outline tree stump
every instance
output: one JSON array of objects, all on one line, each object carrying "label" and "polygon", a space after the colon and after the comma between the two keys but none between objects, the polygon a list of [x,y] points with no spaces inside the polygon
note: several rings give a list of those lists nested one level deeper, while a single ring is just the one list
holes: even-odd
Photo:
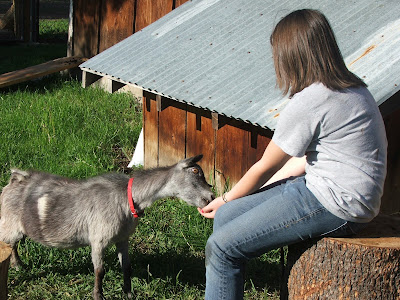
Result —
[{"label": "tree stump", "polygon": [[7,299],[7,288],[8,270],[10,261],[11,251],[11,247],[7,244],[4,243],[0,241],[0,300],[3,300]]},{"label": "tree stump", "polygon": [[400,218],[395,216],[379,215],[361,232],[354,237],[348,238],[325,238],[289,246],[288,250],[287,263],[284,282],[288,284],[281,289],[281,299],[395,299],[400,299]]}]

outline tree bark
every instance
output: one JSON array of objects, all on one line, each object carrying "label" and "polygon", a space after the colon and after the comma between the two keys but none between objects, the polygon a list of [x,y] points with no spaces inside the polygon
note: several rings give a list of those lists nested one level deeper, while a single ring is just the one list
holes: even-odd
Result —
[{"label": "tree bark", "polygon": [[7,292],[8,292],[7,288],[8,270],[10,261],[11,251],[11,247],[8,245],[0,241],[0,300],[3,300],[7,299]]},{"label": "tree bark", "polygon": [[367,228],[354,237],[348,238],[325,238],[289,246],[284,282],[281,291],[281,299],[395,299],[400,299],[400,217],[380,215],[371,222]]}]

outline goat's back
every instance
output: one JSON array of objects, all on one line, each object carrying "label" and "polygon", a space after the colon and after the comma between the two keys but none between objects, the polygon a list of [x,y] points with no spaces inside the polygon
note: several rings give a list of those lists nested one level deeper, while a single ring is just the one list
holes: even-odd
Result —
[{"label": "goat's back", "polygon": [[69,248],[87,245],[100,240],[105,241],[118,240],[118,236],[131,234],[133,230],[133,220],[130,214],[127,198],[127,185],[129,178],[123,174],[114,173],[102,175],[85,180],[74,180],[51,174],[29,170],[23,177],[17,177],[18,172],[13,172],[10,182],[4,189],[2,195],[2,217],[6,215],[20,220],[24,234],[36,241],[49,246]]}]

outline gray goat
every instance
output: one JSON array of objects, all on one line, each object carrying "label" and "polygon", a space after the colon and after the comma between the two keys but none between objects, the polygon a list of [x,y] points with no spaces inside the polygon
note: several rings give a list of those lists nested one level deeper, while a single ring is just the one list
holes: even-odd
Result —
[{"label": "gray goat", "polygon": [[[1,196],[0,240],[11,245],[13,249],[11,264],[18,266],[20,262],[16,248],[16,243],[25,236],[44,245],[61,248],[73,248],[90,245],[95,275],[95,282],[93,294],[95,299],[103,299],[102,282],[104,276],[103,255],[105,248],[111,244],[116,243],[119,261],[124,275],[124,291],[131,298],[131,269],[128,253],[128,240],[138,223],[137,213],[139,215],[157,199],[168,197],[177,197],[194,206],[203,207],[215,198],[206,180],[201,168],[197,163],[203,156],[199,155],[194,157],[185,159],[172,166],[134,172],[133,181],[129,187],[130,178],[126,174],[114,173],[102,175],[84,180],[74,180],[51,174],[34,171],[13,170],[8,185],[4,187]],[[132,211],[128,199],[132,194],[134,208]]]}]

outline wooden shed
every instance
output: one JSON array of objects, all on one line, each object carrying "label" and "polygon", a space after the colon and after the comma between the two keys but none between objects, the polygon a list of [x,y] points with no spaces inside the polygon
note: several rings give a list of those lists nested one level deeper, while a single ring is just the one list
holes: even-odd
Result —
[{"label": "wooden shed", "polygon": [[9,41],[37,42],[39,30],[39,0],[12,0],[8,1],[2,1],[0,13],[0,42]]},{"label": "wooden shed", "polygon": [[168,13],[188,0],[109,0],[105,1],[89,0],[70,0],[71,5],[70,10],[70,24],[68,48],[69,56],[77,56],[89,58],[94,56],[145,27]]},{"label": "wooden shed", "polygon": [[[388,213],[400,211],[399,195],[400,171],[399,123],[400,111],[400,60],[397,54],[400,43],[398,12],[400,4],[392,1],[374,1],[364,0],[354,3],[342,0],[336,2],[312,0],[290,1],[279,3],[271,1],[219,0],[193,0],[181,5],[154,23],[137,32],[138,14],[128,21],[135,25],[134,34],[104,51],[101,40],[102,34],[91,34],[85,38],[74,38],[75,45],[97,38],[98,54],[80,66],[83,72],[83,86],[99,83],[112,93],[118,90],[131,90],[142,100],[145,150],[144,167],[148,168],[170,164],[188,156],[203,153],[204,157],[201,164],[209,181],[216,184],[220,192],[236,183],[252,164],[258,160],[272,137],[279,114],[288,99],[282,96],[275,86],[275,78],[269,42],[269,35],[278,19],[294,9],[307,7],[321,10],[330,20],[346,62],[350,69],[365,80],[380,107],[386,123],[389,142],[389,164],[382,211]],[[155,2],[138,0],[133,7],[135,12],[139,11],[140,3],[146,3],[153,8]],[[115,28],[124,22],[114,13]],[[109,30],[106,36],[109,41],[116,37]],[[171,10],[178,4],[172,1],[163,1],[172,4]],[[85,17],[75,17],[74,24]],[[80,46],[82,56],[87,48]],[[107,7],[112,7],[112,1],[107,1]],[[125,5],[130,1],[119,1]]]}]

